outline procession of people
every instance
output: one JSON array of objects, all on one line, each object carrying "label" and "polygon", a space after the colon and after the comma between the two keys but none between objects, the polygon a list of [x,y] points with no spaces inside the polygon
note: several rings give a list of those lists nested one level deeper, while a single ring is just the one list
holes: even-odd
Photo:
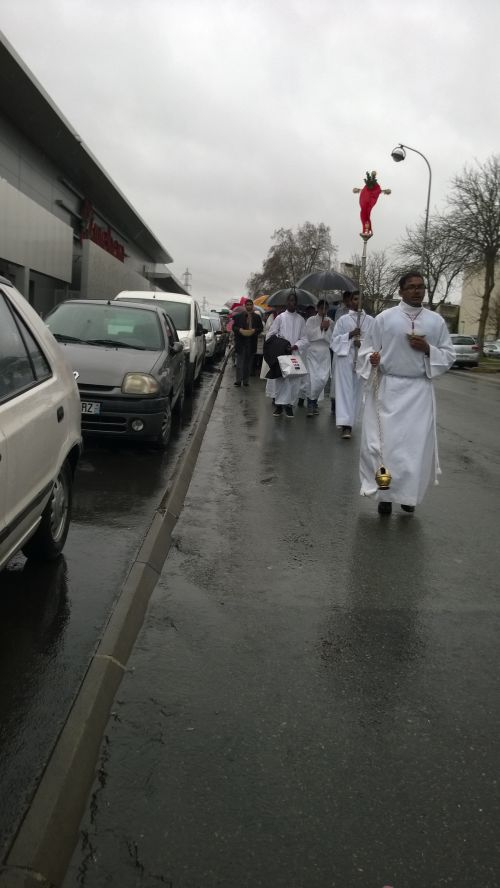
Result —
[{"label": "procession of people", "polygon": [[403,511],[411,513],[422,500],[431,481],[436,483],[440,472],[436,426],[436,405],[432,380],[452,367],[455,356],[449,332],[441,315],[424,307],[425,284],[419,271],[410,271],[399,280],[400,303],[372,318],[360,305],[359,290],[344,293],[342,303],[333,313],[326,300],[320,299],[306,320],[300,312],[294,287],[288,294],[287,303],[268,316],[264,327],[249,298],[234,327],[237,358],[235,385],[247,384],[259,334],[263,338],[261,379],[265,379],[267,396],[273,401],[273,417],[294,418],[294,408],[307,400],[306,417],[311,418],[320,414],[319,402],[324,398],[329,383],[333,415],[342,439],[350,440],[354,429],[360,428],[360,467],[361,495],[374,498],[380,515],[391,515],[393,504],[399,504]]}]

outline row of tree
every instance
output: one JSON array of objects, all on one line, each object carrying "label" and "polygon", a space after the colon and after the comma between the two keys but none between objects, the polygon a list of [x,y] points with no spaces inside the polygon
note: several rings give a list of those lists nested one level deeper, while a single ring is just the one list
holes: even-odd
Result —
[{"label": "row of tree", "polygon": [[[424,220],[407,230],[405,236],[390,252],[382,251],[369,253],[366,269],[364,292],[364,303],[367,310],[377,314],[394,297],[400,275],[410,268],[420,268],[427,283],[429,307],[435,309],[447,300],[463,271],[478,271],[482,276],[478,337],[482,346],[487,321],[492,321],[498,337],[500,330],[500,298],[491,299],[495,281],[495,268],[500,259],[500,155],[493,155],[483,163],[467,166],[453,178],[444,209],[430,217],[426,237]],[[252,274],[247,282],[248,294],[253,297],[262,294],[268,294],[297,282],[310,271],[334,268],[337,262],[338,249],[333,242],[329,225],[306,222],[295,230],[279,229],[272,235],[272,244],[260,272]],[[359,254],[350,258],[354,270],[359,272],[361,261]]]}]

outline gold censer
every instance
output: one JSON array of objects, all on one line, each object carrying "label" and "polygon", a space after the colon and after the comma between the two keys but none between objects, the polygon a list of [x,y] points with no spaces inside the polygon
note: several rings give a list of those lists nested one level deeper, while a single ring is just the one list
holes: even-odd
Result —
[{"label": "gold censer", "polygon": [[375,474],[375,479],[378,487],[382,490],[386,490],[390,488],[392,477],[389,471],[385,466],[381,466]]}]

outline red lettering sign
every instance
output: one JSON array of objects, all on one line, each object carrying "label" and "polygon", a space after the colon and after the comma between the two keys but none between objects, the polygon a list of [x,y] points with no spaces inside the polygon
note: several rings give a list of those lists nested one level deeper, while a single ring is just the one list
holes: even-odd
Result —
[{"label": "red lettering sign", "polygon": [[94,211],[90,202],[85,199],[82,209],[82,224],[80,237],[81,241],[85,239],[89,239],[96,244],[122,262],[124,262],[125,256],[125,250],[123,245],[113,238],[110,228],[104,229],[98,225],[93,218]]}]

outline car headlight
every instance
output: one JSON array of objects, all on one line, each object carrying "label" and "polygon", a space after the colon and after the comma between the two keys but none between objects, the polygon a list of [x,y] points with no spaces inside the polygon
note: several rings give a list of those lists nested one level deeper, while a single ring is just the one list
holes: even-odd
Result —
[{"label": "car headlight", "polygon": [[136,372],[125,374],[122,385],[122,393],[129,394],[151,395],[159,393],[160,388],[158,381],[152,375]]}]

